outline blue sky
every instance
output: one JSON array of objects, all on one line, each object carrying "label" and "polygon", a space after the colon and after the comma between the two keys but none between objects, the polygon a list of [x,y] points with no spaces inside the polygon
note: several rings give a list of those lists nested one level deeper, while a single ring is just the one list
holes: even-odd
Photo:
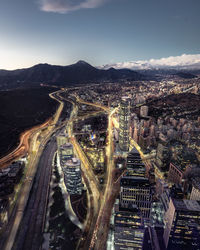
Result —
[{"label": "blue sky", "polygon": [[177,56],[183,54],[200,54],[200,1],[198,0],[27,0],[1,0],[0,5],[0,68],[11,69],[15,68],[28,67],[38,63],[47,63],[65,65],[73,63],[81,59],[95,65],[134,60],[147,60],[153,58],[158,58],[172,56]]}]

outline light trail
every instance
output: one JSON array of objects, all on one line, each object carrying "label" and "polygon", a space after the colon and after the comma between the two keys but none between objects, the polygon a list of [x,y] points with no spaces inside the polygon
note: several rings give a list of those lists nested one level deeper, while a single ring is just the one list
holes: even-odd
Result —
[{"label": "light trail", "polygon": [[4,168],[8,166],[11,162],[23,156],[28,152],[29,152],[29,139],[34,136],[34,134],[49,126],[49,128],[52,124],[56,124],[59,118],[65,104],[54,96],[56,94],[61,92],[59,91],[57,91],[49,94],[50,98],[54,99],[60,103],[60,104],[56,112],[53,116],[53,118],[50,118],[42,124],[35,126],[28,130],[24,132],[20,135],[20,142],[19,144],[14,150],[4,157],[0,159],[0,168]]},{"label": "light trail", "polygon": [[46,127],[47,127],[51,120],[51,117],[49,120],[42,124],[34,127],[27,131],[21,134],[20,138],[20,142],[16,149],[15,149],[10,153],[4,157],[0,159],[0,168],[4,168],[8,166],[11,162],[26,154],[29,150],[29,139],[34,136],[34,134]]},{"label": "light trail", "polygon": [[[8,230],[8,235],[7,239],[5,243],[5,250],[9,250],[12,249],[13,244],[14,244],[17,232],[24,214],[25,209],[28,199],[33,182],[33,179],[36,173],[37,169],[37,165],[44,149],[39,146],[41,145],[45,145],[51,136],[52,133],[56,131],[59,127],[58,128],[54,128],[54,126],[51,126],[51,123],[56,124],[59,118],[61,113],[64,106],[64,104],[60,103],[60,104],[55,114],[54,113],[54,118],[41,125],[37,126],[37,130],[35,130],[35,127],[31,129],[33,132],[31,139],[30,146],[29,148],[29,142],[28,142],[30,135],[29,136],[30,130],[28,131],[24,134],[24,137],[22,141],[22,145],[19,145],[18,147],[23,145],[24,140],[26,141],[25,145],[28,145],[28,147],[30,154],[30,158],[25,178],[24,177],[24,182],[22,186],[20,191],[19,198],[16,205],[17,209],[15,212],[13,220],[8,223],[11,223],[7,226]],[[45,128],[48,124],[48,131],[44,135],[42,141],[38,144],[34,144],[37,142],[37,138],[34,136],[38,137],[40,131],[41,134],[44,127]],[[30,151],[34,148],[36,149],[36,153],[35,154]],[[57,100],[55,97],[52,98]],[[11,155],[14,154],[13,151]],[[56,93],[55,91],[54,94]]]},{"label": "light trail", "polygon": [[[113,137],[112,132],[113,124],[112,117],[116,111],[118,109],[116,108],[109,114],[108,119],[108,134],[107,141],[108,139],[108,144],[106,148],[107,158],[107,181],[103,197],[103,201],[101,202],[101,206],[99,214],[97,218],[96,224],[95,227],[90,244],[89,250],[97,249],[101,250],[105,240],[106,229],[107,223],[107,219],[108,211],[112,208],[109,206],[113,205],[109,202],[112,192],[111,187],[112,189],[112,181],[113,183],[112,173],[114,169],[113,150]],[[104,235],[102,235],[102,230],[104,230]]]},{"label": "light trail", "polygon": [[[109,202],[112,194],[111,190],[113,182],[112,173],[114,169],[114,164],[113,153],[114,149],[112,127],[113,129],[113,116],[117,110],[117,108],[111,111],[110,108],[97,104],[86,102],[80,99],[80,98],[76,96],[76,101],[85,104],[100,108],[107,112],[110,112],[108,117],[108,131],[107,140],[108,144],[106,148],[107,162],[107,166],[106,185],[103,196],[99,192],[97,182],[96,184],[96,179],[92,170],[92,167],[78,142],[76,140],[73,134],[73,122],[76,120],[81,119],[81,117],[77,117],[77,111],[74,101],[70,101],[74,107],[69,120],[67,127],[68,136],[70,137],[70,140],[74,147],[82,163],[82,170],[85,176],[87,176],[89,188],[88,190],[91,190],[92,194],[95,212],[96,213],[92,214],[92,209],[88,210],[92,217],[88,216],[88,220],[85,225],[85,229],[87,233],[87,237],[85,241],[84,247],[80,249],[87,249],[93,250],[98,238],[99,245],[101,240],[96,236],[105,229],[107,233],[107,227],[108,223],[106,222],[108,211],[111,211],[112,207],[112,202]],[[100,237],[104,244],[105,238]],[[100,245],[97,249],[102,249]],[[100,210],[98,209],[100,205]]]}]

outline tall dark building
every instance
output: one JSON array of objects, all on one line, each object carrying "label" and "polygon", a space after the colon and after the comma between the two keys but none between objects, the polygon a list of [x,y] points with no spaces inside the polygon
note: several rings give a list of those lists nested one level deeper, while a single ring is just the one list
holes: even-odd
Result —
[{"label": "tall dark building", "polygon": [[127,176],[141,177],[145,177],[146,169],[144,163],[143,163],[139,153],[134,147],[129,153],[127,157],[127,161],[126,165],[127,169]]},{"label": "tall dark building", "polygon": [[164,234],[164,240],[166,248],[170,250],[193,250],[200,249],[200,202],[192,200],[182,200],[170,199],[169,207],[165,215],[165,219],[166,223]]},{"label": "tall dark building", "polygon": [[129,150],[129,129],[130,111],[130,103],[128,98],[127,97],[123,97],[120,104],[119,117],[119,146],[122,152],[128,152]]},{"label": "tall dark building", "polygon": [[127,249],[127,250],[131,249],[140,250],[144,249],[147,250],[151,250],[151,244],[149,244],[148,236],[148,231],[144,226],[143,220],[141,215],[140,214],[139,210],[130,207],[128,208],[122,208],[117,205],[115,206],[114,225],[114,249],[117,250],[123,250]]},{"label": "tall dark building", "polygon": [[120,193],[120,205],[123,207],[127,208],[131,205],[133,207],[140,210],[141,213],[144,218],[149,218],[151,205],[152,198],[152,194],[150,184],[148,179],[143,177],[124,176],[126,177],[122,177],[120,184],[121,188]]}]

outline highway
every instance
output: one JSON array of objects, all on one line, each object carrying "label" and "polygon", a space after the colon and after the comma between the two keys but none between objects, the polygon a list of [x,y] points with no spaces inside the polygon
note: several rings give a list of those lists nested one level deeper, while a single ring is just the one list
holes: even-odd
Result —
[{"label": "highway", "polygon": [[117,109],[115,109],[109,114],[108,125],[108,133],[107,140],[108,144],[106,149],[107,157],[107,167],[106,184],[100,209],[95,226],[89,248],[91,250],[95,249],[98,250],[102,250],[106,248],[106,243],[108,234],[110,217],[111,216],[111,212],[116,196],[118,193],[117,185],[115,185],[113,176],[113,172],[115,168],[113,154],[114,150],[113,139],[113,135],[112,131],[113,127],[113,116]]},{"label": "highway", "polygon": [[[89,183],[89,190],[92,190],[92,194],[94,207],[94,211],[88,211],[89,217],[86,223],[85,231],[86,237],[82,239],[82,242],[79,242],[77,249],[91,249],[89,250],[97,249],[101,250],[105,248],[106,244],[107,236],[109,228],[109,221],[113,204],[118,193],[117,185],[113,182],[113,170],[115,169],[114,165],[113,154],[114,150],[113,135],[112,131],[113,127],[113,116],[117,110],[117,108],[110,112],[109,108],[95,103],[90,103],[82,100],[77,96],[75,95],[77,102],[93,106],[97,108],[100,108],[107,112],[109,112],[109,116],[107,142],[106,155],[107,153],[107,162],[106,185],[103,194],[101,194],[101,198],[98,203],[96,193],[98,189],[98,184],[95,188],[94,183],[95,177],[91,166],[88,162],[87,158],[84,153],[82,149],[78,143],[73,135],[73,120],[79,118],[74,115],[74,119],[72,118],[69,124],[68,133],[71,137],[71,141],[75,148],[79,157],[83,164],[84,168],[82,168],[83,173],[87,175]],[[95,205],[95,204],[98,204],[97,210]]]},{"label": "highway", "polygon": [[[42,145],[46,145],[46,144],[51,136],[59,127],[55,128],[55,124],[57,123],[61,113],[63,109],[64,104],[58,98],[60,104],[55,114],[48,124],[47,129],[43,131],[43,128],[47,126],[47,124],[44,126],[40,126],[31,136],[31,140],[29,150],[29,162],[26,168],[27,172],[26,170],[25,178],[22,185],[12,214],[9,220],[6,230],[5,234],[6,240],[2,240],[2,244],[4,245],[4,250],[8,250],[12,249],[20,224],[27,211],[25,210],[29,196],[32,189],[33,182],[35,175],[37,171],[38,163],[42,154],[44,149]],[[37,140],[39,133],[42,137],[42,139],[39,143]],[[56,99],[55,95],[60,91],[52,93],[54,99]],[[42,188],[38,194],[40,197]],[[29,147],[28,139],[29,137],[26,138]],[[48,185],[45,187],[48,188]]]},{"label": "highway", "polygon": [[[73,135],[73,119],[71,119],[70,128],[68,128],[68,133],[71,137],[71,141],[75,148],[79,157],[83,164],[84,168],[82,168],[83,174],[87,175],[89,183],[88,189],[92,191],[92,195],[94,210],[88,211],[88,214],[84,233],[87,237],[83,237],[78,246],[77,249],[91,250],[96,249],[100,250],[105,249],[109,227],[109,223],[111,212],[116,196],[119,192],[118,188],[118,182],[114,184],[113,171],[115,169],[114,164],[113,154],[114,150],[113,135],[112,131],[114,122],[113,117],[117,109],[117,108],[112,111],[111,112],[109,108],[99,104],[86,102],[82,100],[77,96],[75,94],[76,102],[93,106],[97,108],[100,108],[109,113],[108,120],[109,120],[108,125],[107,146],[106,150],[107,160],[106,185],[103,194],[100,194],[100,199],[99,201],[96,194],[98,191],[98,185],[93,185],[96,181],[92,168],[87,159],[82,149],[78,143]],[[78,117],[75,118],[78,119]],[[91,200],[91,194],[90,197]]]},{"label": "highway", "polygon": [[64,106],[64,104],[62,101],[55,97],[55,96],[60,95],[58,94],[62,91],[57,91],[49,94],[50,98],[51,98],[59,102],[60,104],[56,112],[53,117],[49,119],[42,124],[35,126],[28,130],[24,132],[20,135],[20,142],[19,144],[14,150],[4,157],[0,159],[0,168],[4,168],[8,166],[11,162],[23,156],[28,152],[29,152],[29,139],[32,139],[37,132],[42,130],[43,128],[56,124],[59,118]]},{"label": "highway", "polygon": [[[78,244],[77,249],[86,249],[88,250],[90,242],[94,229],[96,221],[97,216],[98,216],[101,199],[102,195],[100,191],[100,187],[93,172],[92,167],[81,147],[77,141],[73,133],[73,122],[79,119],[86,119],[92,116],[100,114],[99,113],[99,111],[94,113],[94,112],[83,117],[77,117],[78,109],[77,105],[76,105],[75,101],[69,100],[70,99],[66,99],[64,100],[70,101],[73,105],[73,110],[72,110],[70,118],[67,124],[67,128],[66,128],[68,135],[77,155],[80,159],[82,163],[81,165],[82,175],[88,191],[88,208],[87,215],[86,219],[84,223],[84,234],[83,232],[84,237],[81,238]],[[94,106],[93,103],[92,106]]]},{"label": "highway", "polygon": [[[92,185],[92,189],[96,197],[99,198],[100,194],[100,187],[98,181],[97,181],[91,166],[90,162],[89,162],[87,157],[83,151],[81,147],[77,141],[73,133],[73,122],[76,120],[81,119],[85,119],[89,117],[94,115],[94,113],[93,112],[90,116],[88,113],[85,117],[77,117],[77,113],[78,109],[76,104],[70,100],[73,105],[73,110],[72,110],[70,118],[67,124],[67,128],[66,129],[70,140],[73,145],[78,157],[79,157],[82,163],[82,170],[89,179],[90,181],[90,185]],[[69,101],[68,99],[65,100]],[[98,111],[97,115],[99,113]]]},{"label": "highway", "polygon": [[[115,168],[113,154],[114,150],[113,133],[113,128],[115,121],[114,115],[117,109],[111,111],[108,107],[98,104],[86,102],[76,96],[76,101],[64,98],[60,95],[62,91],[57,91],[49,95],[50,97],[57,100],[60,104],[58,109],[45,132],[42,132],[42,141],[38,142],[36,137],[42,131],[38,130],[34,135],[32,139],[32,150],[35,149],[35,153],[30,154],[29,166],[23,186],[17,204],[17,210],[15,218],[13,218],[13,225],[10,233],[8,229],[8,238],[5,249],[10,250],[13,245],[13,250],[37,249],[41,246],[44,221],[46,213],[46,203],[48,195],[49,185],[52,167],[52,161],[56,148],[56,140],[52,138],[48,144],[47,143],[53,133],[57,131],[67,124],[66,129],[70,140],[74,147],[75,152],[82,162],[81,166],[83,179],[88,191],[88,210],[86,219],[84,223],[84,231],[83,236],[80,240],[77,249],[91,250],[95,249],[100,250],[105,249],[109,225],[109,221],[113,204],[118,193],[118,182],[114,183],[113,172]],[[108,127],[106,152],[107,158],[107,167],[104,190],[100,192],[100,186],[95,176],[90,163],[87,157],[73,134],[73,123],[79,119],[83,120],[95,115],[99,115],[99,112],[104,112],[108,113]],[[70,101],[74,106],[68,121],[63,122],[60,126],[56,126],[64,106],[63,100]],[[77,116],[78,110],[77,102],[87,104],[103,110],[91,113],[84,116]],[[41,146],[47,144],[46,147]],[[32,181],[35,175],[34,182]]]},{"label": "highway", "polygon": [[[51,175],[52,166],[52,162],[54,154],[57,149],[56,140],[54,139],[46,146],[43,152],[37,167],[37,171],[27,204],[24,213],[21,223],[16,236],[14,245],[12,249],[15,250],[23,250],[27,249],[34,250],[39,249],[42,242],[43,225],[46,212],[46,202],[48,195],[49,183]],[[20,206],[19,209],[20,212]]]},{"label": "highway", "polygon": [[5,168],[13,161],[25,155],[29,150],[29,139],[30,139],[39,131],[46,127],[50,124],[51,119],[48,120],[42,124],[34,127],[22,133],[20,137],[20,142],[18,146],[14,150],[4,157],[0,159],[0,168]]}]

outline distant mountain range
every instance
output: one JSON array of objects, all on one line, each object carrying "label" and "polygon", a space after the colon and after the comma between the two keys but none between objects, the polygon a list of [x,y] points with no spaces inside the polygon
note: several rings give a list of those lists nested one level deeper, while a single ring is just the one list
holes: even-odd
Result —
[{"label": "distant mountain range", "polygon": [[78,61],[77,63],[67,66],[58,66],[46,64],[39,64],[29,68],[7,71],[9,70],[0,70],[0,85],[1,89],[10,88],[30,86],[36,86],[42,83],[59,86],[65,86],[77,84],[96,82],[105,81],[115,81],[124,79],[135,80],[141,80],[145,78],[143,75],[132,70],[128,69],[116,69],[112,68],[106,69],[98,69],[83,61]]},{"label": "distant mountain range", "polygon": [[148,70],[146,71],[153,70],[166,70],[187,71],[200,71],[200,54],[190,55],[189,55],[184,54],[180,56],[173,56],[165,58],[135,61],[113,63],[101,66],[100,68],[105,69],[112,67],[116,69],[127,68],[133,70],[141,71],[142,70]]},{"label": "distant mountain range", "polygon": [[38,64],[29,68],[13,70],[0,70],[0,89],[7,89],[23,87],[38,86],[42,83],[45,84],[59,86],[68,86],[77,84],[105,82],[113,82],[123,80],[137,81],[142,80],[159,80],[170,75],[187,79],[194,78],[198,75],[200,75],[200,54],[198,55],[184,55],[177,57],[173,57],[158,59],[152,59],[148,61],[141,61],[111,64],[110,64],[99,67],[94,67],[86,62],[84,61],[79,61],[74,64],[66,66],[61,66],[46,64]]}]

